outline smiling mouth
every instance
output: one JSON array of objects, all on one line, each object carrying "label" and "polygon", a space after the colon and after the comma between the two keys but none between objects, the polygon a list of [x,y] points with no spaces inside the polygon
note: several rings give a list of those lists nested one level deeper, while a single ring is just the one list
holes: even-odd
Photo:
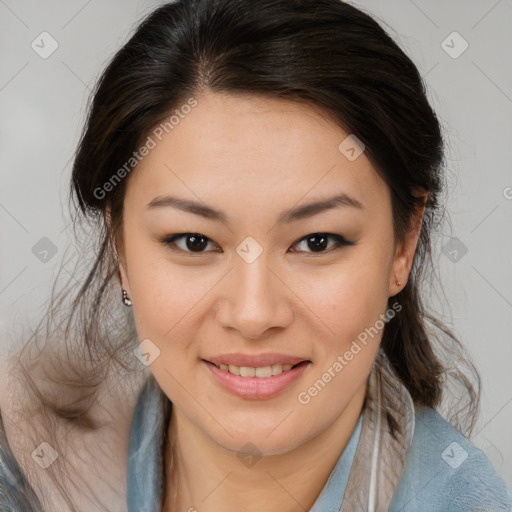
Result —
[{"label": "smiling mouth", "polygon": [[207,362],[215,366],[222,371],[224,371],[233,375],[237,376],[253,378],[267,378],[280,375],[281,374],[299,366],[309,364],[309,360],[303,361],[294,365],[288,364],[285,365],[277,364],[266,366],[257,367],[239,366],[223,364],[218,364],[208,361]]}]

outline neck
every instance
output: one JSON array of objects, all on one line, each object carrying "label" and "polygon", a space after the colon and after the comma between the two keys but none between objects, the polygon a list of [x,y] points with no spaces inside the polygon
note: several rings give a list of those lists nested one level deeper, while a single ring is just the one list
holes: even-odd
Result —
[{"label": "neck", "polygon": [[268,504],[272,502],[272,509],[287,512],[307,511],[312,507],[349,440],[358,422],[363,406],[367,388],[366,383],[357,393],[339,417],[323,432],[291,451],[277,455],[264,456],[250,467],[244,468],[235,453],[220,446],[196,427],[178,410],[173,408],[168,434],[173,443],[168,445],[165,458],[166,471],[164,512],[171,512],[221,512],[243,511],[254,512],[269,509]]}]

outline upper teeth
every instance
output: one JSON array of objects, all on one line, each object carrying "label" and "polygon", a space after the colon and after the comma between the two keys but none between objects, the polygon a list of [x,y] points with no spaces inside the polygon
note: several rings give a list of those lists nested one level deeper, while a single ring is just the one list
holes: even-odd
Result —
[{"label": "upper teeth", "polygon": [[234,365],[220,364],[219,366],[221,370],[226,371],[234,375],[245,377],[255,377],[264,378],[278,375],[282,373],[291,369],[293,365],[289,364],[285,365],[277,364],[269,366],[259,367],[239,367]]}]

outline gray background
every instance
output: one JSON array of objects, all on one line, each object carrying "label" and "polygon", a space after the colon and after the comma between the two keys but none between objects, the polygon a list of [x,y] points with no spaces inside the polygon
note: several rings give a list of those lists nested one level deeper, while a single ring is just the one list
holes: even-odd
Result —
[{"label": "gray background", "polygon": [[[512,445],[510,435],[512,420],[512,231],[509,224],[512,218],[512,58],[512,0],[453,0],[449,2],[418,0],[366,0],[351,2],[376,16],[413,59],[427,82],[430,99],[441,120],[446,135],[449,184],[448,207],[453,228],[438,240],[436,258],[449,305],[444,320],[453,321],[454,330],[468,349],[483,378],[482,411],[473,442],[484,450],[507,484],[512,488]],[[139,18],[163,2],[126,0],[74,0],[70,1],[0,0],[0,153],[1,157],[0,222],[0,349],[3,353],[11,343],[17,343],[27,322],[38,316],[42,302],[46,299],[69,237],[65,228],[69,218],[66,199],[71,160],[83,122],[88,94],[105,63],[127,38]],[[45,60],[31,47],[31,43],[42,45],[40,34],[46,30],[59,45],[56,51]],[[51,49],[51,41],[45,36],[41,52]]]}]

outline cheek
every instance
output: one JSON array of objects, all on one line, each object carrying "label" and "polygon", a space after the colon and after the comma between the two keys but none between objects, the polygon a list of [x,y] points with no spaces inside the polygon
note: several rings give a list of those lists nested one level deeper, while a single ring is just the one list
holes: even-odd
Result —
[{"label": "cheek", "polygon": [[222,283],[223,271],[209,266],[178,265],[170,261],[164,251],[150,247],[134,244],[128,260],[130,271],[130,287],[133,297],[133,311],[137,332],[140,340],[147,338],[153,340],[163,352],[179,348],[175,354],[178,359],[195,336],[192,330],[205,321],[208,301],[215,293],[215,288]]},{"label": "cheek", "polygon": [[191,285],[186,272],[173,272],[173,267],[159,248],[156,248],[154,243],[145,241],[143,237],[132,236],[126,247],[127,262],[129,270],[130,289],[132,294],[133,310],[137,331],[140,339],[147,338],[158,340],[162,340],[166,334],[170,336],[179,319],[185,315],[187,310],[191,309],[195,296],[200,294],[200,290]]},{"label": "cheek", "polygon": [[318,320],[320,329],[337,342],[336,347],[339,348],[339,343],[346,343],[350,341],[366,328],[374,325],[380,314],[384,312],[387,305],[388,295],[388,271],[387,262],[382,260],[358,258],[354,257],[354,261],[346,261],[335,268],[324,269],[314,275],[309,274],[301,277],[297,284],[297,293],[309,310],[308,316],[315,316]]}]

